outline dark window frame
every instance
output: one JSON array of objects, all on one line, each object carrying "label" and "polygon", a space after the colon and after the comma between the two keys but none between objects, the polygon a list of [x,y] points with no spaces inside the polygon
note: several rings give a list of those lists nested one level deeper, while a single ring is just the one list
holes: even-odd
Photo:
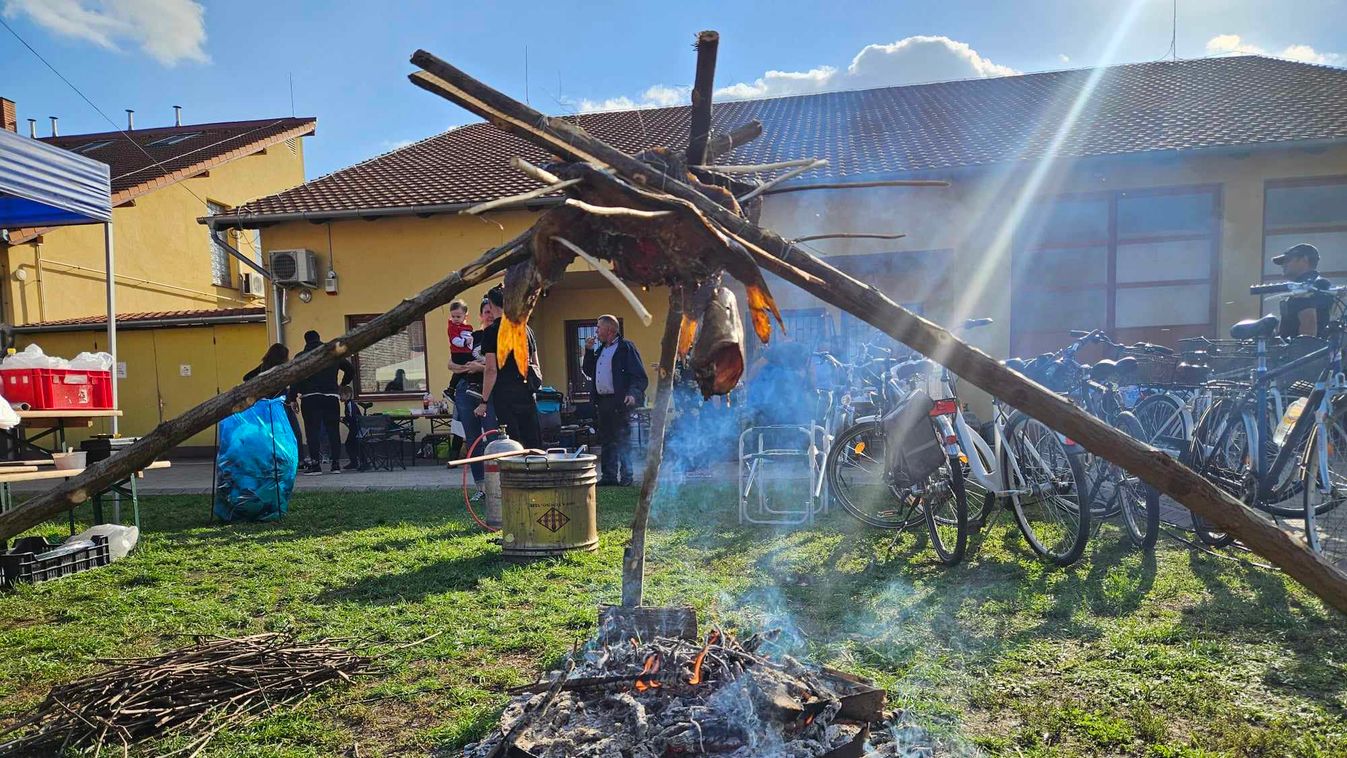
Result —
[{"label": "dark window frame", "polygon": [[[1268,237],[1277,234],[1313,233],[1347,233],[1347,220],[1340,224],[1276,227],[1274,231],[1270,231],[1268,223],[1268,195],[1271,190],[1342,185],[1347,186],[1347,175],[1333,175],[1333,176],[1269,179],[1264,181],[1263,197],[1262,240],[1262,254],[1258,266],[1261,279],[1264,283],[1281,281],[1283,277],[1279,274],[1265,274],[1267,261],[1274,251],[1268,248]],[[1347,278],[1347,270],[1329,270],[1319,272],[1327,277],[1340,279]]]},{"label": "dark window frame", "polygon": [[[579,336],[579,329],[596,329],[598,321],[596,317],[592,319],[569,319],[564,322],[564,341],[566,354],[567,390],[570,397],[587,398],[587,382],[584,378],[580,363],[580,352],[581,342]],[[625,324],[622,318],[618,316],[619,332],[625,337]]]},{"label": "dark window frame", "polygon": [[[1105,296],[1104,332],[1117,333],[1117,292],[1122,289],[1209,284],[1210,296],[1206,328],[1208,332],[1217,324],[1220,295],[1220,268],[1224,203],[1223,186],[1219,184],[1189,184],[1163,187],[1056,194],[1038,198],[1035,203],[1047,203],[1065,200],[1102,200],[1108,203],[1108,240],[1055,241],[1049,244],[1026,245],[1019,239],[1014,243],[1011,259],[1011,279],[1014,292],[1032,295],[1075,290],[1080,288],[1044,285],[1025,280],[1020,271],[1021,256],[1041,250],[1106,247],[1105,283],[1088,288],[1101,291]],[[1118,228],[1118,200],[1130,197],[1209,194],[1213,206],[1207,233],[1191,232],[1120,238]],[[1118,248],[1130,244],[1209,240],[1209,273],[1206,279],[1149,280],[1120,283],[1118,279]],[[1022,317],[1017,316],[1015,303],[1023,300],[1014,297],[1011,307],[1011,350],[1017,352],[1016,344],[1054,333],[1058,330],[1026,329],[1019,327]],[[1121,327],[1129,332],[1136,331],[1194,328],[1201,325],[1158,325],[1141,327]]]},{"label": "dark window frame", "polygon": [[[360,353],[350,356],[355,373],[352,385],[355,397],[381,401],[386,400],[398,400],[421,399],[427,393],[435,394],[431,390],[428,354],[428,337],[424,317],[418,321],[414,321],[403,329],[409,329],[413,324],[420,323],[423,336],[423,346],[427,349],[422,351],[423,361],[425,365],[427,387],[425,391],[386,392],[380,391],[362,392],[360,386]],[[344,318],[348,332],[361,325],[383,314],[346,314]]]}]

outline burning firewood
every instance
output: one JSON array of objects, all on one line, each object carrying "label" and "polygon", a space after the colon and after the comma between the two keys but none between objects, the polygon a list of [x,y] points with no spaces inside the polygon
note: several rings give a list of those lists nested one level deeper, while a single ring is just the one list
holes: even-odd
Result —
[{"label": "burning firewood", "polygon": [[[498,733],[464,749],[466,758],[488,758],[495,755],[541,758],[620,755],[653,758],[690,755],[827,757],[909,755],[908,749],[931,749],[930,735],[909,728],[901,751],[889,726],[892,716],[884,712],[884,692],[865,681],[825,668],[806,665],[788,656],[750,650],[733,636],[714,629],[700,646],[679,638],[657,637],[644,643],[633,639],[606,644],[597,643],[568,661],[568,670],[549,680],[513,691],[514,697],[501,716]],[[751,643],[763,645],[767,637],[754,635]]]}]

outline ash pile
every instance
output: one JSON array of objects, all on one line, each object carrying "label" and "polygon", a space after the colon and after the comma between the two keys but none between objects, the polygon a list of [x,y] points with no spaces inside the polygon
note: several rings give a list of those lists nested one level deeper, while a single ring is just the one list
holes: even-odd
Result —
[{"label": "ash pile", "polygon": [[670,758],[674,756],[712,755],[739,758],[874,758],[934,755],[934,739],[924,730],[910,725],[895,727],[893,714],[884,714],[885,691],[862,679],[829,668],[807,665],[789,656],[772,652],[771,635],[754,635],[741,641],[715,630],[703,644],[667,637],[599,645],[571,657],[565,672],[553,672],[544,681],[512,691],[515,696],[500,718],[500,728],[484,741],[466,746],[464,758]]}]

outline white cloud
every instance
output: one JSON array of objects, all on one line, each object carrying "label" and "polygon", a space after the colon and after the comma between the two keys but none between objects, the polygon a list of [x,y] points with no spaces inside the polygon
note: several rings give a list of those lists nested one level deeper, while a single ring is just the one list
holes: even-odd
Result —
[{"label": "white cloud", "polygon": [[1240,35],[1230,34],[1215,35],[1208,40],[1205,47],[1208,55],[1250,54],[1255,55],[1274,55],[1279,58],[1322,65],[1347,65],[1347,56],[1335,53],[1321,52],[1306,44],[1293,44],[1286,47],[1279,52],[1273,53],[1257,45],[1244,41]]},{"label": "white cloud", "polygon": [[[913,84],[939,81],[1012,75],[1018,73],[1015,69],[992,62],[965,43],[942,36],[913,36],[892,43],[866,45],[844,70],[827,64],[805,71],[770,70],[751,82],[739,82],[716,89],[716,97],[723,100],[758,98]],[[581,111],[615,110],[687,104],[690,88],[683,86],[655,85],[649,88],[638,99],[622,96],[599,101],[582,100],[578,106]]]},{"label": "white cloud", "polygon": [[1058,54],[1058,58],[1061,63],[1069,63],[1071,59],[1068,55],[1064,54]]},{"label": "white cloud", "polygon": [[138,47],[161,63],[171,66],[182,61],[209,62],[204,46],[206,38],[203,6],[195,0],[4,0],[5,17],[24,16],[53,33],[86,41],[110,50],[120,50],[120,43],[127,42]]}]

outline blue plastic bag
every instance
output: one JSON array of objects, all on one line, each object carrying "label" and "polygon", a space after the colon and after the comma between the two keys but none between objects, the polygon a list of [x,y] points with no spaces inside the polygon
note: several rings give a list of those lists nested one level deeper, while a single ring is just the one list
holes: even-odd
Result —
[{"label": "blue plastic bag", "polygon": [[213,510],[216,517],[225,522],[277,520],[288,512],[288,502],[294,486],[298,463],[298,443],[292,430],[282,398],[260,400],[249,408],[220,421],[216,484]]}]

